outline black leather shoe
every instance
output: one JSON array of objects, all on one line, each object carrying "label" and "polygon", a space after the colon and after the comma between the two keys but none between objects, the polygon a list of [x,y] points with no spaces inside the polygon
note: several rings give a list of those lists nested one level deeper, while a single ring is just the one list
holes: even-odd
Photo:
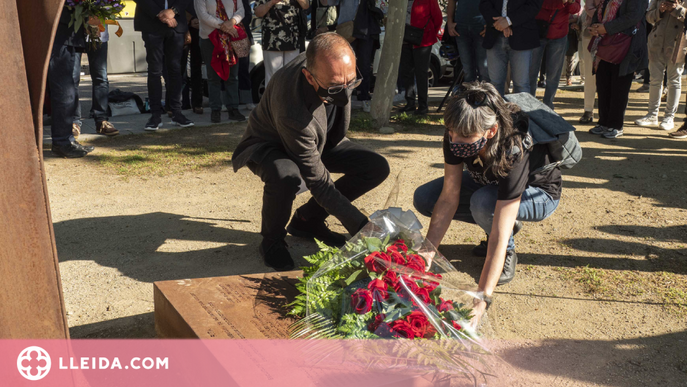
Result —
[{"label": "black leather shoe", "polygon": [[398,110],[401,112],[413,112],[417,109],[416,108],[415,104],[406,104],[406,105]]},{"label": "black leather shoe", "polygon": [[[486,257],[487,253],[488,241],[488,235],[486,241],[481,241],[480,244],[474,247],[472,251],[473,255],[481,257]],[[514,225],[513,232],[513,237],[521,230],[523,226],[523,222],[516,220]]]},{"label": "black leather shoe", "polygon": [[277,271],[289,271],[295,269],[295,264],[289,252],[288,252],[286,243],[283,240],[273,244],[266,252],[262,242],[259,248],[259,252],[263,259],[266,266],[270,267]]},{"label": "black leather shoe", "polygon": [[221,111],[219,110],[215,110],[211,111],[211,122],[214,123],[220,123],[221,121]]},{"label": "black leather shoe", "polygon": [[61,157],[68,158],[78,158],[83,157],[94,150],[94,146],[84,146],[75,141],[67,145],[61,145],[63,146],[53,144],[51,149],[54,154]]},{"label": "black leather shoe", "polygon": [[294,236],[310,239],[316,239],[330,246],[339,247],[343,246],[346,242],[346,238],[342,235],[331,231],[329,229],[324,221],[308,221],[301,218],[297,211],[293,217],[286,230],[290,234]]},{"label": "black leather shoe", "polygon": [[427,107],[423,107],[425,108],[419,108],[413,112],[413,115],[419,116],[423,116],[428,114],[429,111]]},{"label": "black leather shoe", "polygon": [[507,250],[504,265],[503,271],[497,283],[497,286],[503,285],[508,283],[512,281],[515,275],[516,270],[517,260],[518,260],[517,255],[514,250]]}]

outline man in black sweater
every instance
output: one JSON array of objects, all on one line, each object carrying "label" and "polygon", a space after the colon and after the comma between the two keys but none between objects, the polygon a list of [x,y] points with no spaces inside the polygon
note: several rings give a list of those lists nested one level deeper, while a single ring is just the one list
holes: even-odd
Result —
[{"label": "man in black sweater", "polygon": [[168,72],[168,76],[166,85],[170,101],[166,101],[167,106],[172,110],[174,123],[183,127],[193,126],[193,122],[184,116],[181,112],[181,99],[182,81],[180,60],[183,50],[185,33],[189,30],[186,18],[186,10],[192,0],[136,0],[137,7],[134,19],[134,29],[141,32],[146,48],[146,59],[148,66],[148,79],[147,83],[152,116],[143,129],[150,131],[156,131],[162,124],[162,88],[161,79],[163,72],[163,60]]}]

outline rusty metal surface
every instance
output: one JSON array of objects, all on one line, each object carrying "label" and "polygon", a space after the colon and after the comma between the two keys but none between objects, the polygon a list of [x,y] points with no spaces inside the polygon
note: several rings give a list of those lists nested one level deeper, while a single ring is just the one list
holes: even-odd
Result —
[{"label": "rusty metal surface", "polygon": [[41,153],[42,139],[42,105],[48,58],[55,27],[62,5],[62,0],[0,0],[0,94],[0,231],[0,338],[64,338],[68,336],[58,265]]},{"label": "rusty metal surface", "polygon": [[288,339],[288,327],[296,320],[286,316],[286,304],[293,301],[298,292],[295,286],[298,277],[302,277],[301,270],[283,273],[272,273],[154,282],[155,322],[158,337],[165,338],[238,339]]}]

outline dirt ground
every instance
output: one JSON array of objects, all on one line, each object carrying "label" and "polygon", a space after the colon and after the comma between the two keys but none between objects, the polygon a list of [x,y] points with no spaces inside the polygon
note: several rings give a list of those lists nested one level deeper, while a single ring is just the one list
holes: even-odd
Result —
[{"label": "dirt ground", "polygon": [[[515,281],[498,289],[482,330],[495,350],[510,366],[504,368],[503,385],[540,386],[687,386],[687,140],[670,140],[662,130],[639,128],[630,123],[645,113],[648,94],[632,93],[623,138],[608,140],[586,133],[590,126],[577,124],[582,108],[582,91],[558,91],[556,111],[576,126],[585,157],[578,167],[565,171],[562,201],[554,215],[541,223],[528,223],[516,238],[519,261]],[[266,272],[258,254],[262,184],[247,168],[234,173],[229,164],[232,149],[242,134],[246,124],[225,125],[122,137],[92,143],[98,148],[91,156],[76,160],[55,159],[44,153],[65,298],[72,337],[154,337],[153,281]],[[388,157],[394,177],[400,173],[400,193],[397,205],[410,210],[415,187],[442,175],[441,124],[395,124],[396,134],[384,135],[362,130],[350,132],[350,137]],[[485,235],[477,226],[454,222],[439,249],[459,270],[477,280],[484,260],[472,256],[470,251]],[[368,214],[383,207],[395,179],[391,178],[355,203]],[[290,236],[286,238],[295,259],[314,252],[316,245]],[[310,199],[308,193],[297,196],[295,207]],[[345,232],[337,220],[329,219],[335,231]],[[426,228],[430,219],[419,217]]]}]

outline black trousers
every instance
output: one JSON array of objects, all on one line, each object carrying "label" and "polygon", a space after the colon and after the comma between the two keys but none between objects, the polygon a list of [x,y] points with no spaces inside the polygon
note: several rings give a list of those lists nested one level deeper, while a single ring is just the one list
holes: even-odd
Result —
[{"label": "black trousers", "polygon": [[[199,30],[191,27],[189,29],[192,39],[192,43],[184,48],[180,64],[181,68],[183,89],[182,87],[182,107],[195,108],[202,107],[203,101],[202,66],[202,60],[200,48]],[[190,53],[190,79],[188,78],[186,70],[187,58]]]},{"label": "black trousers", "polygon": [[142,37],[145,43],[146,51],[146,59],[148,66],[148,70],[147,83],[151,112],[154,117],[160,117],[162,113],[162,85],[161,78],[163,75],[163,62],[167,72],[166,82],[167,94],[169,101],[165,101],[168,108],[176,114],[181,111],[181,95],[182,87],[181,58],[184,46],[184,34],[169,29],[163,34],[142,33]]},{"label": "black trousers", "polygon": [[357,89],[358,93],[357,100],[362,101],[371,100],[370,91],[371,87],[372,71],[373,60],[376,49],[375,48],[376,40],[369,38],[371,39],[357,39],[352,43],[357,59],[357,64],[362,76],[362,81]]},{"label": "black trousers", "polygon": [[632,73],[623,76],[619,76],[620,64],[612,64],[602,60],[598,66],[596,74],[596,81],[598,100],[598,109],[599,117],[598,124],[606,127],[620,130],[623,128],[625,112],[629,98],[629,94],[634,74]]},{"label": "black trousers", "polygon": [[409,105],[414,105],[416,96],[418,100],[419,108],[423,109],[428,106],[428,72],[430,61],[431,50],[432,46],[413,48],[411,44],[404,43],[402,47],[400,66],[400,70],[402,81],[406,91],[405,93],[406,100]]},{"label": "black trousers", "polygon": [[[293,203],[301,183],[301,177],[299,169],[295,162],[290,159],[284,150],[275,148],[265,155],[259,164],[251,160],[247,165],[251,171],[259,177],[264,183],[261,235],[263,236],[263,248],[268,249],[275,243],[284,239],[286,232],[285,228],[290,218]],[[323,163],[330,173],[343,173],[344,175],[335,182],[336,189],[349,200],[353,201],[382,183],[389,176],[389,165],[385,158],[377,153],[359,144],[349,141],[345,141],[330,149],[325,149],[321,157]],[[330,215],[312,198],[297,210],[299,215],[307,220],[323,221]]]}]

